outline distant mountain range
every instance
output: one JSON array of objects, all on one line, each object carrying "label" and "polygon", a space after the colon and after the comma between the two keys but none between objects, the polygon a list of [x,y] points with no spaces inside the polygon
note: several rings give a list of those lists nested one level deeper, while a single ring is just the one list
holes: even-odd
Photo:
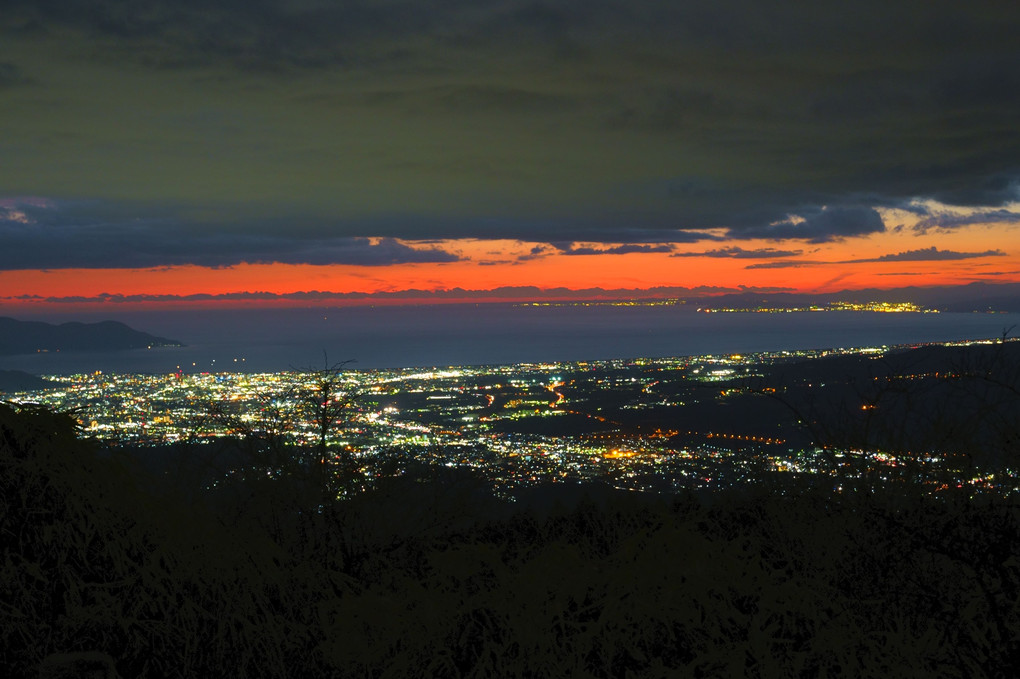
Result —
[{"label": "distant mountain range", "polygon": [[93,352],[98,351],[117,351],[151,347],[184,346],[182,343],[135,330],[120,322],[108,321],[93,323],[69,322],[57,325],[33,321],[21,321],[7,317],[0,317],[0,355],[12,355],[42,352],[71,351]]}]

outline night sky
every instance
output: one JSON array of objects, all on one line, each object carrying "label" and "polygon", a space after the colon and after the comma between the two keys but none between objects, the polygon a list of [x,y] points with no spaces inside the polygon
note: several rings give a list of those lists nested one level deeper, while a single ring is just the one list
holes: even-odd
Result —
[{"label": "night sky", "polygon": [[463,289],[464,298],[493,296],[511,286],[714,291],[748,289],[809,291],[1020,280],[1020,3],[865,0],[852,2],[718,0],[652,1],[630,0],[1,0],[0,16],[0,307],[5,311],[200,304],[332,302],[361,293]]}]

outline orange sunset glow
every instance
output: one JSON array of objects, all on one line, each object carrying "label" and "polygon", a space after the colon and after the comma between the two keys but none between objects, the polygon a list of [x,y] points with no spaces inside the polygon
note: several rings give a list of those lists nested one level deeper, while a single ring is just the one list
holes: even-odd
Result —
[{"label": "orange sunset glow", "polygon": [[[796,247],[798,255],[774,259],[756,259],[698,255],[719,247],[676,246],[672,252],[638,252],[627,254],[567,254],[546,245],[538,255],[529,255],[537,244],[512,241],[445,240],[427,245],[458,254],[457,262],[409,263],[374,266],[287,264],[242,264],[217,268],[189,265],[142,269],[61,269],[0,272],[0,288],[4,293],[2,303],[9,309],[108,304],[111,297],[126,297],[117,304],[139,308],[162,304],[205,306],[213,303],[226,306],[281,305],[283,300],[228,298],[237,293],[269,293],[274,296],[313,292],[365,295],[346,299],[341,297],[307,298],[305,304],[358,304],[401,301],[401,291],[446,291],[458,288],[466,291],[454,299],[473,301],[475,293],[517,286],[576,289],[578,297],[598,297],[591,290],[629,290],[636,296],[652,288],[715,288],[726,292],[738,287],[807,292],[831,292],[842,289],[889,288],[912,284],[912,278],[922,278],[926,285],[966,284],[975,281],[1020,281],[1020,249],[1002,248],[1009,235],[1007,227],[990,223],[926,238],[900,230],[851,241],[810,246],[761,240],[741,241],[741,250],[770,252],[782,247]],[[906,252],[934,246],[940,250],[994,253],[958,261],[875,261],[887,253]],[[375,293],[391,293],[387,300],[371,298]],[[766,262],[788,266],[756,266]],[[647,295],[664,295],[653,290]]]}]

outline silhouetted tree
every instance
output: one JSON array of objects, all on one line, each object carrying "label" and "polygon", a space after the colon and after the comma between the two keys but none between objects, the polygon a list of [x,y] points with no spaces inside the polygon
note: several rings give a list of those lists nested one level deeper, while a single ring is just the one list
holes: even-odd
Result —
[{"label": "silhouetted tree", "polygon": [[290,387],[282,391],[262,391],[254,395],[254,403],[240,407],[235,403],[216,401],[208,403],[202,416],[228,435],[234,437],[255,468],[273,473],[279,473],[294,462],[293,451],[289,449],[288,442],[296,427],[297,412],[295,406],[298,397],[294,388]]},{"label": "silhouetted tree", "polygon": [[354,462],[349,450],[343,450],[334,456],[330,454],[331,439],[336,432],[346,426],[353,411],[353,405],[361,395],[359,391],[351,389],[346,379],[346,367],[354,361],[350,359],[331,364],[324,351],[324,366],[320,369],[307,371],[310,375],[306,388],[298,395],[299,408],[313,427],[315,434],[314,456],[311,461],[317,471],[318,483],[324,494],[332,494],[332,500],[354,480]]},{"label": "silhouetted tree", "polygon": [[[349,450],[333,450],[332,443],[337,432],[346,426],[360,393],[351,387],[346,368],[353,360],[330,363],[325,353],[322,368],[306,368],[295,371],[299,383],[283,388],[265,386],[257,390],[247,402],[215,401],[206,404],[197,426],[202,431],[212,428],[233,438],[245,460],[242,469],[235,470],[241,480],[250,476],[259,482],[287,478],[295,491],[307,493],[311,487],[320,491],[324,500],[334,499],[343,492],[354,478],[354,462]],[[313,434],[301,443],[296,442],[301,432]]]}]

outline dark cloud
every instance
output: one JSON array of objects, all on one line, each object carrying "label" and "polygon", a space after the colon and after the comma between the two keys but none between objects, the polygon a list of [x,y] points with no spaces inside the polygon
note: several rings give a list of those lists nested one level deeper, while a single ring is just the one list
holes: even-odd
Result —
[{"label": "dark cloud", "polygon": [[[557,229],[554,224],[543,233],[527,224],[509,225],[508,233],[519,240],[528,241],[546,241],[561,250],[569,250],[575,242],[646,244],[642,249],[632,251],[665,252],[673,249],[665,243],[691,243],[703,241],[719,241],[720,237],[710,233],[691,230],[639,228],[630,228],[603,224],[596,220],[591,220],[584,226],[575,227],[565,220]],[[557,235],[556,241],[548,241],[550,234]]]},{"label": "dark cloud", "polygon": [[0,62],[0,90],[18,85],[29,84],[30,80],[16,64],[7,62]]},{"label": "dark cloud", "polygon": [[391,238],[372,239],[357,237],[320,238],[289,238],[282,236],[221,232],[192,231],[184,235],[162,222],[64,222],[60,213],[54,214],[52,208],[5,208],[0,205],[0,239],[4,244],[0,257],[0,270],[79,268],[144,268],[191,264],[210,267],[226,267],[242,263],[335,264],[374,266],[416,262],[450,262],[459,260],[458,256],[435,247],[417,248]]},{"label": "dark cloud", "polygon": [[984,210],[964,214],[954,213],[933,213],[926,210],[921,213],[925,216],[913,226],[914,230],[924,233],[933,229],[949,230],[977,224],[998,223],[1004,223],[1013,224],[1020,223],[1020,213],[1004,209]]},{"label": "dark cloud", "polygon": [[733,119],[738,112],[736,103],[724,99],[721,94],[705,89],[666,86],[662,87],[651,87],[640,93],[633,104],[625,105],[608,117],[608,124],[614,128],[629,128],[653,132],[681,131],[697,125],[706,124],[710,119],[715,126],[722,118]]},{"label": "dark cloud", "polygon": [[545,245],[535,245],[525,254],[517,256],[515,262],[524,262],[543,258],[557,251],[556,249]]},{"label": "dark cloud", "polygon": [[701,257],[747,259],[765,259],[777,257],[791,257],[801,255],[803,250],[781,250],[774,248],[761,248],[750,250],[744,249],[737,246],[732,246],[700,252],[676,252],[671,256],[678,257]]},{"label": "dark cloud", "polygon": [[187,207],[168,229],[187,242],[190,232],[254,230],[270,238],[388,237],[406,239],[469,237],[593,243],[690,243],[714,238],[707,229],[722,229],[732,238],[797,239],[815,243],[864,236],[886,228],[874,208],[895,207],[917,198],[992,209],[1018,199],[1020,92],[1020,3],[860,0],[847,7],[807,0],[768,4],[749,0],[692,0],[674,3],[612,0],[6,0],[0,16],[0,88],[5,96],[0,139],[0,192],[129,203],[143,220],[158,219],[161,200]]},{"label": "dark cloud", "polygon": [[341,3],[237,2],[230,0],[195,1],[141,0],[133,2],[117,0],[47,0],[20,2],[9,2],[13,10],[3,23],[11,30],[75,30],[96,43],[96,57],[126,56],[150,66],[162,68],[190,67],[224,59],[246,69],[277,69],[288,66],[321,66],[342,61],[345,55],[341,46],[345,39],[378,28],[394,29],[401,23],[384,10],[366,2]]},{"label": "dark cloud", "polygon": [[812,243],[820,243],[881,232],[885,230],[885,225],[881,216],[874,208],[861,206],[849,207],[823,207],[800,210],[798,214],[772,223],[730,229],[730,236],[736,238],[802,239]]},{"label": "dark cloud", "polygon": [[885,262],[948,261],[997,256],[1003,256],[1007,254],[1000,250],[989,250],[981,252],[961,252],[949,250],[938,250],[936,246],[931,247],[905,251],[897,253],[884,255],[874,258],[848,260],[839,263],[872,263]]},{"label": "dark cloud", "polygon": [[[936,187],[922,194],[945,204],[971,207],[998,206],[1020,201],[1020,171],[1009,161],[1010,166],[1007,173],[984,176],[979,175],[969,180],[961,180],[958,186]],[[1012,156],[1017,150],[1011,148],[1006,152]],[[951,180],[943,183],[951,184]],[[938,183],[933,181],[932,185]]]},{"label": "dark cloud", "polygon": [[575,98],[556,93],[531,90],[520,87],[513,87],[486,85],[469,85],[467,86],[448,86],[432,88],[424,91],[402,93],[401,97],[407,105],[412,106],[424,100],[432,100],[437,105],[453,112],[468,110],[520,114],[567,111],[577,108],[579,104]]}]

